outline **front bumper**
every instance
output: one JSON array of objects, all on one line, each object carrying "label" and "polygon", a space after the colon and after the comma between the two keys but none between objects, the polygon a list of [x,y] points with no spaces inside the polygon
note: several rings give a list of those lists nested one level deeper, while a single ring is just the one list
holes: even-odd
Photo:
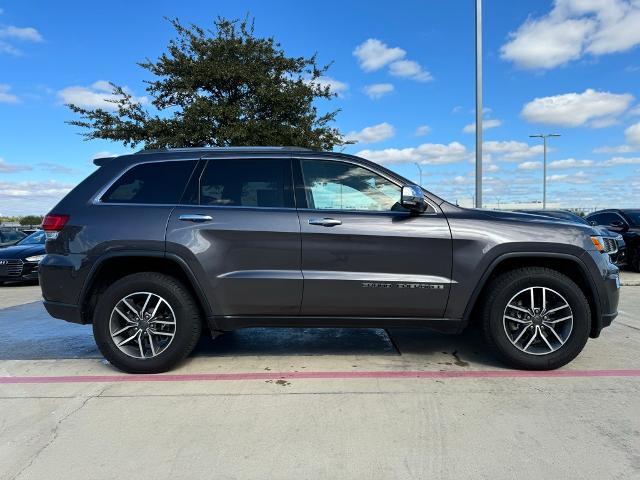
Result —
[{"label": "front bumper", "polygon": [[15,260],[6,260],[10,262],[3,270],[3,274],[0,274],[0,282],[25,281],[38,280],[39,276],[38,271],[38,263],[34,262],[28,262],[17,259]]},{"label": "front bumper", "polygon": [[610,325],[617,315],[620,291],[620,285],[619,268],[611,262],[607,254],[602,254],[596,251],[588,251],[581,257],[590,271],[591,282],[594,292],[592,308],[592,323],[590,335],[593,338],[597,338],[600,334],[602,329]]},{"label": "front bumper", "polygon": [[627,260],[626,247],[622,247],[614,254],[610,255],[612,263],[619,267],[624,266],[627,264]]}]

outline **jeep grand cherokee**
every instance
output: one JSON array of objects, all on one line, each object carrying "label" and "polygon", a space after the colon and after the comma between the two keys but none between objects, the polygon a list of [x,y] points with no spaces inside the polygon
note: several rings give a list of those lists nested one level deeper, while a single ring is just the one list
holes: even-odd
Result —
[{"label": "jeep grand cherokee", "polygon": [[179,149],[151,151],[96,161],[99,168],[65,197],[44,219],[47,253],[39,268],[46,309],[55,317],[82,324],[91,323],[98,347],[111,364],[128,372],[151,373],[170,369],[189,354],[205,328],[214,333],[254,326],[341,327],[428,327],[444,332],[458,333],[471,323],[479,322],[492,349],[508,364],[522,369],[554,369],[577,357],[589,337],[597,337],[617,314],[619,287],[618,268],[610,262],[601,238],[591,227],[533,215],[459,208],[379,165],[354,156],[292,148],[243,148]]}]

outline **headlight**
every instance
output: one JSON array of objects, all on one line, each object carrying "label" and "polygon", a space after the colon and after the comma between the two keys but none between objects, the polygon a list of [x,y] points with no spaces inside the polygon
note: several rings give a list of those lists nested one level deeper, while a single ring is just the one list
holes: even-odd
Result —
[{"label": "headlight", "polygon": [[28,262],[39,262],[44,258],[45,254],[39,254],[41,255],[36,255],[28,257],[25,260]]}]

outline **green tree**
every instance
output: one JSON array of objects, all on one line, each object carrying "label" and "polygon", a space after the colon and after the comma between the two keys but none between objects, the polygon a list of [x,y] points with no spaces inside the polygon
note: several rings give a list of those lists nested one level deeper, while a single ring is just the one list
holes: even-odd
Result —
[{"label": "green tree", "polygon": [[29,226],[40,225],[42,222],[43,218],[42,216],[34,215],[25,215],[27,216],[20,217],[19,221],[20,225],[25,226]]},{"label": "green tree", "polygon": [[112,83],[114,110],[88,109],[72,104],[67,106],[81,118],[67,123],[84,128],[84,139],[105,139],[119,141],[131,147],[141,144],[145,148],[192,147],[203,146],[289,145],[318,149],[330,149],[347,143],[340,132],[331,126],[339,110],[320,114],[315,105],[316,99],[330,99],[336,96],[321,79],[331,65],[318,66],[315,55],[308,57],[288,57],[274,38],[255,37],[253,22],[247,17],[242,21],[219,18],[214,22],[215,30],[206,30],[195,25],[184,26],[176,19],[169,19],[177,33],[177,37],[169,42],[167,49],[155,62],[148,59],[138,65],[150,72],[156,78],[145,83],[154,113],[149,112],[125,89]]}]

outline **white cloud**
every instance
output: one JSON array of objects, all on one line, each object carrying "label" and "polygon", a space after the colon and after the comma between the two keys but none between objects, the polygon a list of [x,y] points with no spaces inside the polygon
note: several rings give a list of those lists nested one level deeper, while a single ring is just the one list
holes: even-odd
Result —
[{"label": "white cloud", "polygon": [[394,91],[394,87],[393,84],[387,83],[380,83],[376,84],[368,85],[364,87],[364,93],[372,99],[378,99]]},{"label": "white cloud", "polygon": [[[483,166],[483,171],[486,172],[490,173],[499,171],[499,166],[495,164],[489,164],[485,166]],[[483,158],[483,164],[485,163]]]},{"label": "white cloud", "polygon": [[384,122],[379,124],[367,127],[358,132],[356,131],[351,131],[345,135],[345,140],[366,144],[379,142],[391,138],[395,135],[395,130],[393,126],[388,123]]},{"label": "white cloud", "polygon": [[428,135],[431,131],[432,130],[430,126],[428,125],[421,125],[416,128],[415,135],[418,136],[424,136]]},{"label": "white cloud", "polygon": [[627,165],[633,165],[640,164],[640,157],[614,157],[602,163],[606,166]]},{"label": "white cloud", "polygon": [[592,176],[582,171],[580,171],[574,174],[556,174],[547,176],[547,181],[552,182],[558,182],[576,184],[587,184],[592,182]]},{"label": "white cloud", "polygon": [[634,98],[631,94],[616,94],[588,89],[581,93],[571,93],[546,97],[536,98],[523,107],[521,114],[524,119],[531,122],[569,127],[576,127],[586,125],[592,127],[604,126],[602,121],[615,120],[618,116],[627,110]]},{"label": "white cloud", "polygon": [[30,27],[23,27],[25,28],[10,26],[12,25],[0,28],[0,38],[13,39],[13,40],[33,42],[39,42],[43,41],[42,35],[34,28]]},{"label": "white cloud", "polygon": [[16,173],[18,172],[32,170],[31,166],[23,165],[11,164],[7,162],[2,158],[0,158],[0,173]]},{"label": "white cloud", "polygon": [[527,143],[515,141],[487,141],[483,143],[483,154],[496,155],[500,160],[507,161],[520,161],[543,153],[543,146],[539,145],[531,146]]},{"label": "white cloud", "polygon": [[[482,121],[483,130],[486,130],[498,127],[502,125],[502,121],[498,119],[487,119]],[[466,125],[463,129],[463,133],[475,133],[476,129],[476,125],[474,121],[473,123]]]},{"label": "white cloud", "polygon": [[421,67],[417,62],[410,60],[400,60],[390,64],[389,69],[390,73],[395,76],[404,77],[418,81],[425,82],[433,80],[432,74]]},{"label": "white cloud", "polygon": [[41,162],[36,165],[38,170],[47,172],[55,174],[74,174],[79,172],[75,169],[70,167],[62,164],[51,162]]},{"label": "white cloud", "polygon": [[11,55],[18,56],[22,54],[22,52],[21,51],[10,44],[2,41],[0,41],[0,53],[6,53]]},{"label": "white cloud", "polygon": [[542,162],[538,161],[527,161],[519,164],[517,168],[520,170],[534,170],[538,169],[542,167]]},{"label": "white cloud", "polygon": [[34,28],[30,27],[17,27],[10,25],[8,26],[0,27],[0,53],[5,53],[16,56],[22,55],[22,51],[13,45],[13,41],[24,42],[33,42],[35,43],[43,41],[42,35]]},{"label": "white cloud", "polygon": [[398,47],[391,48],[379,40],[370,38],[355,48],[352,54],[358,58],[361,68],[367,72],[378,70],[391,62],[401,59],[406,55],[406,51]]},{"label": "white cloud", "polygon": [[628,143],[636,145],[640,145],[640,122],[628,127],[625,131],[625,137]]},{"label": "white cloud", "polygon": [[470,153],[465,146],[458,142],[452,142],[448,144],[437,144],[427,143],[414,147],[400,149],[396,148],[390,148],[382,150],[363,150],[357,153],[357,155],[379,163],[384,163],[388,164],[397,163],[412,163],[416,162],[424,164],[446,164],[459,162],[469,158]]},{"label": "white cloud", "polygon": [[501,55],[503,59],[514,62],[518,67],[528,69],[550,69],[580,58],[586,54],[595,56],[626,51],[640,44],[640,3],[636,0],[555,0],[553,9],[547,14],[538,18],[529,18],[514,32],[510,33],[508,42],[501,47]]},{"label": "white cloud", "polygon": [[19,99],[15,94],[10,93],[11,87],[6,84],[0,84],[0,103],[7,103],[12,104],[19,103]]},{"label": "white cloud", "polygon": [[[113,89],[108,81],[100,80],[93,83],[90,87],[76,86],[68,87],[62,90],[58,91],[57,95],[61,102],[65,104],[73,104],[85,108],[98,108],[106,110],[114,110],[118,107],[110,101],[117,100],[119,96],[112,94]],[[147,97],[137,97],[133,96],[132,101],[143,104],[149,103]]]},{"label": "white cloud", "polygon": [[376,71],[388,65],[389,71],[392,75],[423,82],[433,80],[432,75],[416,62],[405,58],[407,52],[403,49],[398,47],[389,47],[384,43],[377,39],[370,38],[355,48],[352,54],[358,59],[360,67],[366,72]]},{"label": "white cloud", "polygon": [[327,76],[322,76],[313,81],[309,80],[308,81],[309,84],[315,84],[323,88],[328,86],[331,92],[340,96],[348,89],[348,84],[337,80],[331,77]]},{"label": "white cloud", "polygon": [[44,214],[48,211],[65,195],[76,185],[68,183],[64,183],[53,181],[12,182],[0,181],[0,205],[2,205],[4,215]]},{"label": "white cloud", "polygon": [[603,154],[610,154],[612,153],[617,154],[621,154],[632,153],[640,150],[640,146],[619,145],[617,146],[607,146],[599,147],[593,150],[594,153]]},{"label": "white cloud", "polygon": [[566,159],[556,160],[549,163],[549,168],[554,169],[561,169],[584,168],[592,167],[597,166],[593,160],[578,160],[574,158],[568,158]]}]

